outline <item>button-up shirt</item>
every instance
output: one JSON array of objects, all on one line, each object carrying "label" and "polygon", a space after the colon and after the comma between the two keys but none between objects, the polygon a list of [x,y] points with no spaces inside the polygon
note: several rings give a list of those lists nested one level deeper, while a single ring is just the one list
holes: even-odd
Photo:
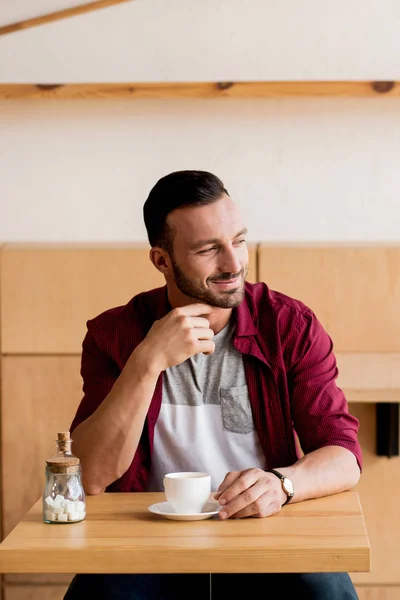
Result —
[{"label": "button-up shirt", "polygon": [[[242,354],[254,422],[268,468],[292,466],[299,457],[298,438],[302,451],[306,454],[323,447],[332,445],[344,447],[354,454],[361,469],[361,449],[357,439],[358,420],[349,414],[347,402],[341,389],[335,384],[338,372],[332,341],[313,312],[301,302],[269,288],[263,283],[246,283],[244,300],[231,313],[236,325],[234,345]],[[136,295],[127,305],[108,310],[87,323],[88,330],[82,345],[81,371],[84,395],[71,426],[71,431],[92,414],[109,393],[133,351],[144,339],[153,323],[166,315],[171,310],[165,286]],[[114,492],[145,491],[149,480],[155,426],[162,402],[162,385],[163,371],[158,378],[139,443],[130,466],[124,474],[106,489]]]}]

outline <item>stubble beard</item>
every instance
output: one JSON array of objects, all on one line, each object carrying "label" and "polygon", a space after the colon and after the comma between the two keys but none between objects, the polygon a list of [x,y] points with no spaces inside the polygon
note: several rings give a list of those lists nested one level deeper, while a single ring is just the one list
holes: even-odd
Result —
[{"label": "stubble beard", "polygon": [[[245,293],[245,289],[244,285],[248,270],[248,266],[244,267],[240,273],[240,282],[237,288],[229,290],[222,291],[218,294],[202,287],[192,278],[184,274],[171,255],[171,260],[175,282],[179,290],[184,294],[199,301],[216,307],[229,309],[237,307],[242,302]],[[217,280],[221,281],[225,280],[232,279],[238,275],[228,273],[215,277],[208,278],[207,281]]]}]

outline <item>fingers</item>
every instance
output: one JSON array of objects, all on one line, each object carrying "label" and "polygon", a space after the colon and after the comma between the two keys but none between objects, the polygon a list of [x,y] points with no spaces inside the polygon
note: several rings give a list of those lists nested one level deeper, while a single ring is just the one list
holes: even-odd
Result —
[{"label": "fingers", "polygon": [[186,321],[185,325],[192,329],[210,329],[210,325],[208,320],[204,318],[200,317],[186,317],[187,321]]},{"label": "fingers", "polygon": [[220,512],[220,519],[228,518],[234,516],[239,517],[241,512],[248,516],[254,515],[263,511],[264,506],[268,501],[267,494],[264,483],[258,479],[251,487],[246,488],[243,492],[236,496],[230,501],[223,505],[223,508]]},{"label": "fingers", "polygon": [[153,324],[146,337],[149,354],[156,363],[156,370],[162,371],[168,368],[182,363],[190,357],[200,353],[211,354],[215,351],[215,346],[212,340],[214,333],[210,327],[208,319],[203,316],[215,311],[214,307],[201,303],[175,308],[164,317]]},{"label": "fingers", "polygon": [[230,471],[225,477],[224,479],[218,488],[217,492],[214,494],[214,498],[217,499],[240,477],[241,473],[241,471]]},{"label": "fingers", "polygon": [[[226,477],[218,490],[218,491],[223,493],[219,495],[219,503],[222,505],[226,505],[256,483],[260,476],[264,474],[261,470],[252,468],[244,471],[228,473]],[[229,480],[229,485],[225,485],[225,483],[228,479],[231,473],[235,473],[235,477]]]},{"label": "fingers", "polygon": [[215,307],[207,304],[201,303],[196,303],[180,307],[174,310],[178,311],[177,312],[186,316],[194,317],[199,316],[205,314],[209,314],[215,311]]},{"label": "fingers", "polygon": [[[251,517],[264,518],[272,515],[277,513],[281,510],[281,506],[278,500],[273,498],[270,493],[267,492],[262,495],[256,500],[241,510],[238,511],[231,516],[236,519]],[[222,520],[224,518],[221,514]],[[225,507],[224,510],[225,513]]]},{"label": "fingers", "polygon": [[208,328],[194,328],[192,331],[192,335],[197,339],[195,347],[196,354],[201,353],[208,355],[212,354],[215,349],[215,344],[212,340],[214,336],[214,332]]},{"label": "fingers", "polygon": [[282,499],[281,495],[282,491],[281,484],[277,478],[273,479],[269,474],[258,468],[253,468],[242,471],[228,473],[217,492],[214,496],[219,502],[222,507],[219,513],[219,519],[250,517],[248,516],[265,517],[274,514],[280,511],[282,504]]},{"label": "fingers", "polygon": [[213,339],[214,335],[214,333],[211,329],[195,328],[194,332],[193,330],[193,335],[199,340],[209,340]]},{"label": "fingers", "polygon": [[201,352],[208,355],[213,353],[215,350],[215,344],[213,341],[209,340],[199,340],[197,345],[198,349],[197,353],[201,353]]},{"label": "fingers", "polygon": [[187,332],[193,332],[199,338],[199,330],[204,334],[205,331],[207,331],[207,338],[214,335],[213,331],[210,327],[209,321],[205,318],[199,317],[190,317],[186,315],[178,314],[175,315],[176,318],[175,323],[183,330]]}]

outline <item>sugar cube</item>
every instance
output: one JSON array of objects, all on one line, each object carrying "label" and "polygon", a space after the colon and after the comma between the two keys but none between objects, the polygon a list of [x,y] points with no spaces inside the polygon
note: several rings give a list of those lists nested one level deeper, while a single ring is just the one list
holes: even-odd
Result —
[{"label": "sugar cube", "polygon": [[58,521],[63,522],[67,522],[68,520],[68,515],[64,513],[60,513],[62,514],[58,514]]}]

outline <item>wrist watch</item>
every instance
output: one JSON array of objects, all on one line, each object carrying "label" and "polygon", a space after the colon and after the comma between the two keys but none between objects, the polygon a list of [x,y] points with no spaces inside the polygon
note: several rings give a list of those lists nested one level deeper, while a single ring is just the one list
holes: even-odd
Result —
[{"label": "wrist watch", "polygon": [[281,481],[282,488],[286,495],[287,495],[287,499],[286,500],[282,506],[283,506],[290,502],[294,496],[294,487],[292,481],[288,478],[278,471],[273,469],[269,469],[267,472],[273,473],[274,475],[278,477]]}]

